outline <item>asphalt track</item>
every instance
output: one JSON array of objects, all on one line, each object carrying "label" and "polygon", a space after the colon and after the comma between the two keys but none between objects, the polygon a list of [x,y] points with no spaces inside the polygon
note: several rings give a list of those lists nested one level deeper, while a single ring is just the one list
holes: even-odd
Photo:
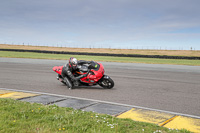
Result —
[{"label": "asphalt track", "polygon": [[72,90],[68,90],[66,86],[62,85],[59,81],[56,80],[56,73],[52,71],[52,67],[58,65],[62,65],[67,61],[59,60],[52,60],[30,59],[1,58],[0,58],[0,88],[4,88],[22,90],[41,92],[55,94],[78,97],[99,100],[143,107],[174,112],[186,114],[191,115],[200,116],[200,70],[200,66],[191,66],[169,65],[136,64],[132,63],[114,63],[102,62],[106,70],[106,74],[110,76],[115,82],[115,87],[112,89],[103,89],[99,86],[93,87],[80,87]]}]

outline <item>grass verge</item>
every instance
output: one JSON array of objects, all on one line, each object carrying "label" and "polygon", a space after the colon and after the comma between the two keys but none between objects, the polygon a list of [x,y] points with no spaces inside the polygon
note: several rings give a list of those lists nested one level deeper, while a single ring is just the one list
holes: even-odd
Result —
[{"label": "grass verge", "polygon": [[151,124],[142,122],[138,122],[128,119],[121,119],[108,115],[99,114],[91,112],[87,112],[79,110],[75,110],[71,108],[65,108],[54,105],[49,106],[49,105],[45,106],[41,104],[31,103],[18,101],[10,99],[0,99],[0,132],[7,133],[15,132],[20,133],[25,133],[23,132],[31,133],[35,132],[50,133],[62,132],[69,133],[73,132],[74,133],[85,133],[83,132],[92,133],[102,133],[104,132],[109,133],[113,133],[117,132],[122,133],[136,132],[141,133],[141,132],[150,133],[156,132],[169,133],[190,133],[186,130],[173,130],[155,125],[156,124]]},{"label": "grass verge", "polygon": [[0,51],[0,57],[17,58],[27,58],[44,59],[49,59],[66,60],[70,58],[68,57],[75,57],[80,60],[92,60],[97,61],[112,62],[116,62],[133,63],[138,63],[155,64],[164,64],[181,65],[185,65],[200,66],[200,60],[191,60],[173,59],[163,59],[147,58],[143,58],[125,57],[119,57],[101,56],[94,56],[80,55],[76,55],[58,54],[48,54],[42,53],[24,52],[16,52],[4,51]]},{"label": "grass verge", "polygon": [[158,55],[175,56],[181,56],[196,57],[200,57],[200,50],[157,50],[139,49],[117,49],[99,48],[80,48],[62,47],[58,47],[42,46],[38,46],[16,45],[0,44],[0,48],[5,49],[16,49],[33,50],[41,50],[54,51],[77,52],[94,53],[102,53],[119,54],[129,54],[146,55]]}]

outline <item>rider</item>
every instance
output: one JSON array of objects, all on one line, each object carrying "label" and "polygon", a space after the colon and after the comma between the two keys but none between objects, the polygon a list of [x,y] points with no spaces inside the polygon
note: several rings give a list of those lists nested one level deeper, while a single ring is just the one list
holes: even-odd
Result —
[{"label": "rider", "polygon": [[67,85],[69,89],[72,89],[73,86],[78,86],[79,84],[79,79],[80,79],[87,76],[88,74],[89,73],[75,77],[73,74],[73,71],[74,73],[77,69],[78,71],[78,65],[89,64],[90,62],[91,61],[86,61],[82,60],[78,61],[76,58],[72,57],[70,57],[69,62],[70,63],[65,64],[63,67],[62,72],[61,74],[64,79],[64,81]]}]

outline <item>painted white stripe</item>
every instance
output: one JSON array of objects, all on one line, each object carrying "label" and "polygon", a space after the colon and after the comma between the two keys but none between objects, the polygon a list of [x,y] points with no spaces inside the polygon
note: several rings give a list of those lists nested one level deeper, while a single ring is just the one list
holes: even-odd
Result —
[{"label": "painted white stripe", "polygon": [[0,89],[14,91],[22,92],[33,93],[47,95],[56,96],[70,98],[78,99],[83,100],[87,100],[97,102],[111,104],[122,106],[125,106],[135,108],[143,109],[147,110],[156,111],[160,112],[167,113],[175,115],[190,117],[200,119],[200,116],[191,115],[187,114],[185,114],[174,112],[162,110],[149,108],[145,107],[131,105],[118,103],[111,102],[98,100],[92,99],[83,98],[77,97],[69,96],[54,94],[46,93],[42,92],[38,92],[23,90],[12,89],[4,88],[0,88]]}]

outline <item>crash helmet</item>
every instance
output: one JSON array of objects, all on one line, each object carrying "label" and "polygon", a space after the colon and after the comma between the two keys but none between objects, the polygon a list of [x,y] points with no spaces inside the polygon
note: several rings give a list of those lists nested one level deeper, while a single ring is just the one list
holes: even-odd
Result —
[{"label": "crash helmet", "polygon": [[77,68],[78,62],[76,58],[72,57],[70,57],[69,62],[69,67],[70,67],[74,70],[78,69]]}]

